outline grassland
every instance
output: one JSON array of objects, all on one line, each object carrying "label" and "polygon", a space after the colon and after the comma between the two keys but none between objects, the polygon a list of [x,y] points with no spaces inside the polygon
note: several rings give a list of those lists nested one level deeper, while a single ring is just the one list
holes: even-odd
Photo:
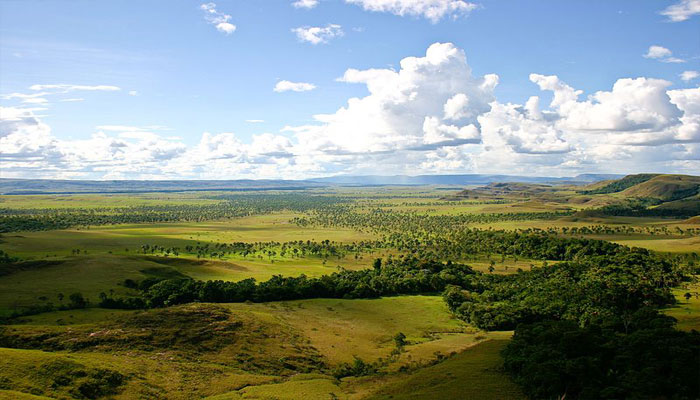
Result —
[{"label": "grassland", "polygon": [[[190,304],[148,311],[109,310],[96,307],[100,293],[129,297],[138,293],[124,284],[127,279],[138,283],[152,277],[180,277],[201,280],[239,281],[250,277],[262,282],[276,275],[320,277],[342,269],[355,270],[371,268],[374,258],[412,254],[410,250],[382,247],[328,257],[317,254],[280,255],[278,242],[307,241],[345,244],[384,239],[384,233],[362,228],[293,224],[292,219],[304,215],[303,211],[277,210],[239,218],[182,222],[103,225],[55,230],[10,232],[0,235],[0,250],[25,260],[0,277],[0,318],[39,305],[63,306],[71,293],[80,292],[91,301],[88,308],[49,312],[19,317],[0,326],[0,399],[75,398],[339,399],[522,399],[524,394],[502,373],[500,353],[513,332],[484,332],[454,317],[439,294],[387,297],[376,299],[316,299],[259,303]],[[587,195],[572,187],[548,188],[515,185],[496,192],[474,188],[463,197],[445,199],[454,192],[435,187],[326,188],[309,190],[315,196],[340,197],[352,205],[353,212],[364,213],[374,210],[430,216],[446,216],[586,210],[625,198],[622,192]],[[682,255],[700,253],[700,220],[576,214],[556,219],[497,220],[469,224],[469,228],[508,230],[537,229],[570,238],[561,229],[592,227],[629,228],[634,232],[590,233],[576,235]],[[106,210],[137,206],[206,205],[222,202],[214,193],[178,193],[0,196],[0,209]],[[543,265],[543,261],[488,253],[457,259],[484,273],[509,274]],[[700,303],[697,282],[673,291],[679,304],[664,311],[679,320],[679,329],[700,329]],[[276,253],[200,255],[182,250],[189,246],[228,244],[236,242],[253,243],[270,242]],[[369,376],[335,378],[334,369],[357,358],[377,366],[378,372]],[[181,249],[179,255],[142,252],[143,244]],[[663,192],[666,183],[650,180],[640,194]],[[399,351],[393,338],[400,332],[406,335],[406,344]],[[687,181],[671,188],[676,192],[687,190]],[[79,391],[98,390],[92,398]]]},{"label": "grassland", "polygon": [[[38,335],[45,339],[39,349],[0,349],[0,381],[22,392],[59,397],[70,395],[68,386],[53,387],[47,383],[64,375],[73,376],[76,370],[110,369],[128,378],[120,387],[114,398],[132,398],[148,394],[159,398],[165,393],[180,393],[166,398],[189,398],[193,393],[219,395],[213,398],[255,398],[260,395],[275,398],[326,398],[332,392],[339,398],[357,398],[396,382],[395,376],[402,377],[408,373],[398,371],[402,366],[411,371],[422,371],[421,366],[432,365],[437,353],[447,356],[475,347],[480,348],[477,359],[467,355],[470,363],[481,366],[478,378],[482,385],[498,386],[504,377],[493,368],[498,363],[498,349],[488,345],[492,339],[502,342],[510,333],[484,333],[470,327],[452,317],[438,296],[403,296],[369,300],[333,300],[323,299],[259,304],[199,305],[147,312],[91,309],[54,312],[22,318],[19,324],[4,327],[3,338],[13,337],[30,347]],[[400,331],[407,335],[409,343],[401,354],[383,367],[381,378],[358,383],[356,378],[337,380],[327,373],[333,366],[357,356],[370,362],[389,358],[393,345],[392,336]],[[461,360],[461,356],[451,356],[448,363]],[[213,336],[201,335],[205,331],[217,332]],[[72,351],[65,348],[64,343],[73,343]],[[44,369],[56,370],[45,377]],[[386,391],[399,390],[390,386]]]}]

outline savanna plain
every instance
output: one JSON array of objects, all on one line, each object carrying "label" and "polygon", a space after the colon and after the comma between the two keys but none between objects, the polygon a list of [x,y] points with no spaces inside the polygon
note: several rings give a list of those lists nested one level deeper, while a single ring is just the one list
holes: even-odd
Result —
[{"label": "savanna plain", "polygon": [[323,186],[291,190],[201,191],[107,194],[73,193],[0,195],[0,399],[158,399],[561,399],[628,398],[695,399],[700,397],[700,223],[700,176],[643,174],[589,184],[494,183],[483,186]]}]

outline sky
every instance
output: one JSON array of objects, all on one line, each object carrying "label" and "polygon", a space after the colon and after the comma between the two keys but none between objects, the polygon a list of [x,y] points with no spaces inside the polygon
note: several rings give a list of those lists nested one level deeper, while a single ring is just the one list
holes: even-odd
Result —
[{"label": "sky", "polygon": [[458,174],[464,173],[571,176],[582,173],[624,173],[659,172],[700,174],[700,0],[579,1],[543,0],[278,0],[162,1],[0,0],[0,178],[121,179],[301,179],[331,175]]}]

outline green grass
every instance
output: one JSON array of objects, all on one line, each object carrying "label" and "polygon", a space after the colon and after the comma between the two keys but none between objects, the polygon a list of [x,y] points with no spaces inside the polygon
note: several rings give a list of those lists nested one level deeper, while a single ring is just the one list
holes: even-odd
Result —
[{"label": "green grass", "polygon": [[[482,333],[451,317],[440,296],[403,296],[368,300],[332,300],[324,299],[258,304],[194,304],[149,311],[89,310],[55,312],[23,318],[21,324],[6,326],[2,334],[3,341],[9,337],[25,346],[40,346],[44,349],[0,349],[0,382],[16,391],[54,397],[66,397],[69,387],[52,388],[40,374],[42,365],[66,365],[64,374],[72,375],[71,370],[93,371],[100,369],[114,370],[129,378],[114,397],[123,399],[163,396],[176,399],[209,396],[219,399],[262,398],[294,399],[359,398],[359,394],[398,382],[391,377],[405,378],[406,374],[397,372],[401,365],[412,369],[431,364],[437,351],[445,356],[467,350],[491,338],[502,340],[510,337],[510,332]],[[386,358],[394,347],[392,336],[400,331],[407,335],[409,342],[401,356],[381,369],[386,373],[358,387],[355,378],[337,380],[328,375],[329,368],[339,362],[351,360],[353,354],[368,361]],[[62,349],[69,343],[73,351]]]},{"label": "green grass", "polygon": [[[700,283],[697,282],[693,283],[688,283],[685,287],[673,289],[673,293],[678,303],[674,306],[666,309],[665,313],[677,319],[677,328],[683,330],[695,330],[700,331]],[[685,298],[685,293],[690,293],[691,297],[688,299]]]},{"label": "green grass", "polygon": [[639,247],[661,252],[680,252],[684,253],[700,251],[700,237],[674,238],[667,238],[657,236],[655,237],[649,237],[642,239],[622,239],[612,238],[611,241],[631,247]]},{"label": "green grass", "polygon": [[433,359],[436,351],[446,354],[462,350],[490,337],[508,337],[510,333],[482,332],[453,317],[440,296],[399,296],[368,300],[318,299],[258,304],[234,304],[228,305],[234,313],[248,311],[283,321],[303,333],[309,340],[311,345],[320,351],[331,364],[352,361],[354,356],[373,362],[381,358],[387,359],[394,348],[393,336],[400,332],[405,334],[409,343],[406,347],[406,351],[389,370],[413,362],[423,362]]},{"label": "green grass", "polygon": [[12,233],[0,236],[0,249],[22,258],[70,255],[72,249],[88,250],[89,253],[124,253],[127,248],[132,253],[145,244],[184,248],[187,245],[195,245],[199,242],[266,242],[271,241],[282,242],[302,240],[349,242],[374,239],[374,235],[341,228],[303,228],[289,222],[296,214],[286,213],[277,213],[223,221],[145,224],[130,224],[50,231]]},{"label": "green grass", "polygon": [[144,193],[122,194],[68,194],[46,195],[0,195],[0,208],[27,209],[55,209],[78,208],[108,208],[157,205],[193,205],[214,204],[220,202],[219,200],[200,198],[206,194],[201,193]]},{"label": "green grass", "polygon": [[508,341],[502,340],[490,340],[471,348],[439,364],[421,369],[413,373],[392,377],[385,383],[379,385],[379,389],[366,399],[378,400],[399,399],[412,400],[453,399],[496,400],[519,399],[526,399],[518,388],[510,379],[500,371],[502,361],[499,353]]},{"label": "green grass", "polygon": [[249,399],[303,400],[333,400],[348,399],[347,395],[339,387],[339,382],[331,377],[316,374],[308,376],[296,376],[285,382],[246,387],[238,391],[224,394],[207,398],[207,400],[226,400]]},{"label": "green grass", "polygon": [[[0,279],[0,316],[32,306],[44,304],[50,302],[57,306],[66,303],[71,293],[79,292],[96,304],[101,292],[109,294],[111,290],[117,296],[134,295],[135,291],[124,287],[123,283],[126,278],[140,281],[161,271],[168,274],[180,274],[201,280],[216,280],[235,281],[251,278],[261,281],[269,279],[274,275],[297,276],[304,274],[311,277],[317,277],[335,272],[340,265],[348,269],[358,269],[367,268],[371,262],[371,257],[366,257],[360,261],[348,256],[342,260],[330,259],[325,266],[322,259],[313,257],[278,260],[272,263],[266,259],[261,260],[255,259],[224,261],[136,255],[124,256],[109,254],[97,255],[90,253],[86,256],[77,256],[65,258],[55,265],[15,272]],[[62,303],[58,298],[59,292],[66,296]]]}]

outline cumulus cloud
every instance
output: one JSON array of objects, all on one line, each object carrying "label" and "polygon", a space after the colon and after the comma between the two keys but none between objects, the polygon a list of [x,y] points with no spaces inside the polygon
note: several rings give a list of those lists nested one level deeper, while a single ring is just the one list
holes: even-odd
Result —
[{"label": "cumulus cloud", "polygon": [[676,123],[682,114],[678,108],[670,102],[666,89],[671,83],[665,80],[646,78],[620,79],[613,85],[612,92],[601,91],[597,92],[584,101],[578,101],[578,96],[583,92],[574,90],[555,76],[545,76],[532,73],[529,78],[543,90],[551,90],[554,94],[554,98],[550,106],[555,109],[561,118],[559,125],[564,128],[577,130],[598,131],[629,131],[650,129],[655,130],[662,129]]},{"label": "cumulus cloud", "polygon": [[218,31],[228,35],[236,31],[236,26],[228,21],[230,21],[232,16],[221,12],[216,9],[216,4],[212,2],[207,3],[200,4],[200,9],[204,11],[205,15],[205,21],[214,26]]},{"label": "cumulus cloud", "polygon": [[317,87],[313,84],[304,82],[294,82],[286,80],[278,81],[272,91],[279,92],[284,92],[289,91],[300,92],[309,91],[314,89]]},{"label": "cumulus cloud", "polygon": [[660,12],[660,14],[666,16],[670,22],[679,22],[687,20],[695,15],[700,14],[700,0],[681,0],[680,2],[672,5]]},{"label": "cumulus cloud", "polygon": [[376,12],[386,12],[401,16],[423,17],[435,24],[445,17],[456,18],[467,14],[477,8],[477,4],[468,2],[463,0],[423,0],[419,1],[413,0],[346,0],[347,3],[354,4],[361,6],[364,10]]},{"label": "cumulus cloud", "polygon": [[319,0],[297,0],[292,3],[292,6],[296,8],[300,8],[311,9],[317,6],[319,2]]},{"label": "cumulus cloud", "polygon": [[695,71],[689,70],[690,71],[685,71],[683,72],[679,75],[682,80],[686,82],[693,80],[699,77],[700,77],[700,73],[699,71]]},{"label": "cumulus cloud", "polygon": [[291,31],[296,34],[297,38],[301,41],[310,43],[316,45],[322,43],[328,43],[331,39],[342,36],[344,33],[341,26],[336,24],[329,24],[324,27],[305,26],[303,27],[293,28]]},{"label": "cumulus cloud", "polygon": [[[648,171],[697,173],[700,168],[700,88],[670,89],[671,81],[644,77],[618,79],[610,88],[587,94],[554,75],[530,74],[533,87],[553,94],[546,105],[535,94],[522,104],[498,102],[493,92],[500,78],[494,74],[474,75],[464,52],[450,43],[434,43],[422,55],[401,59],[397,68],[347,69],[337,81],[366,86],[367,95],[352,98],[333,113],[314,115],[311,124],[285,127],[280,133],[260,133],[245,141],[232,132],[204,133],[195,145],[186,145],[181,138],[163,135],[167,127],[156,125],[105,124],[98,126],[88,139],[68,140],[57,138],[39,114],[42,108],[12,107],[0,109],[0,156],[3,177],[176,178],[220,179],[230,178],[304,178],[339,173],[357,174],[490,173],[557,175],[601,171]],[[279,81],[279,91],[304,89],[304,82]]]},{"label": "cumulus cloud", "polygon": [[380,69],[357,70],[349,68],[339,80],[343,82],[365,84],[369,92],[367,97],[349,99],[348,104],[332,114],[314,115],[317,124],[293,128],[301,146],[313,151],[336,155],[405,150],[426,150],[444,146],[451,146],[480,142],[478,115],[490,111],[490,102],[494,100],[493,90],[498,81],[497,75],[473,76],[464,52],[450,43],[435,43],[429,47],[424,57],[407,57],[400,61],[400,70]]}]

